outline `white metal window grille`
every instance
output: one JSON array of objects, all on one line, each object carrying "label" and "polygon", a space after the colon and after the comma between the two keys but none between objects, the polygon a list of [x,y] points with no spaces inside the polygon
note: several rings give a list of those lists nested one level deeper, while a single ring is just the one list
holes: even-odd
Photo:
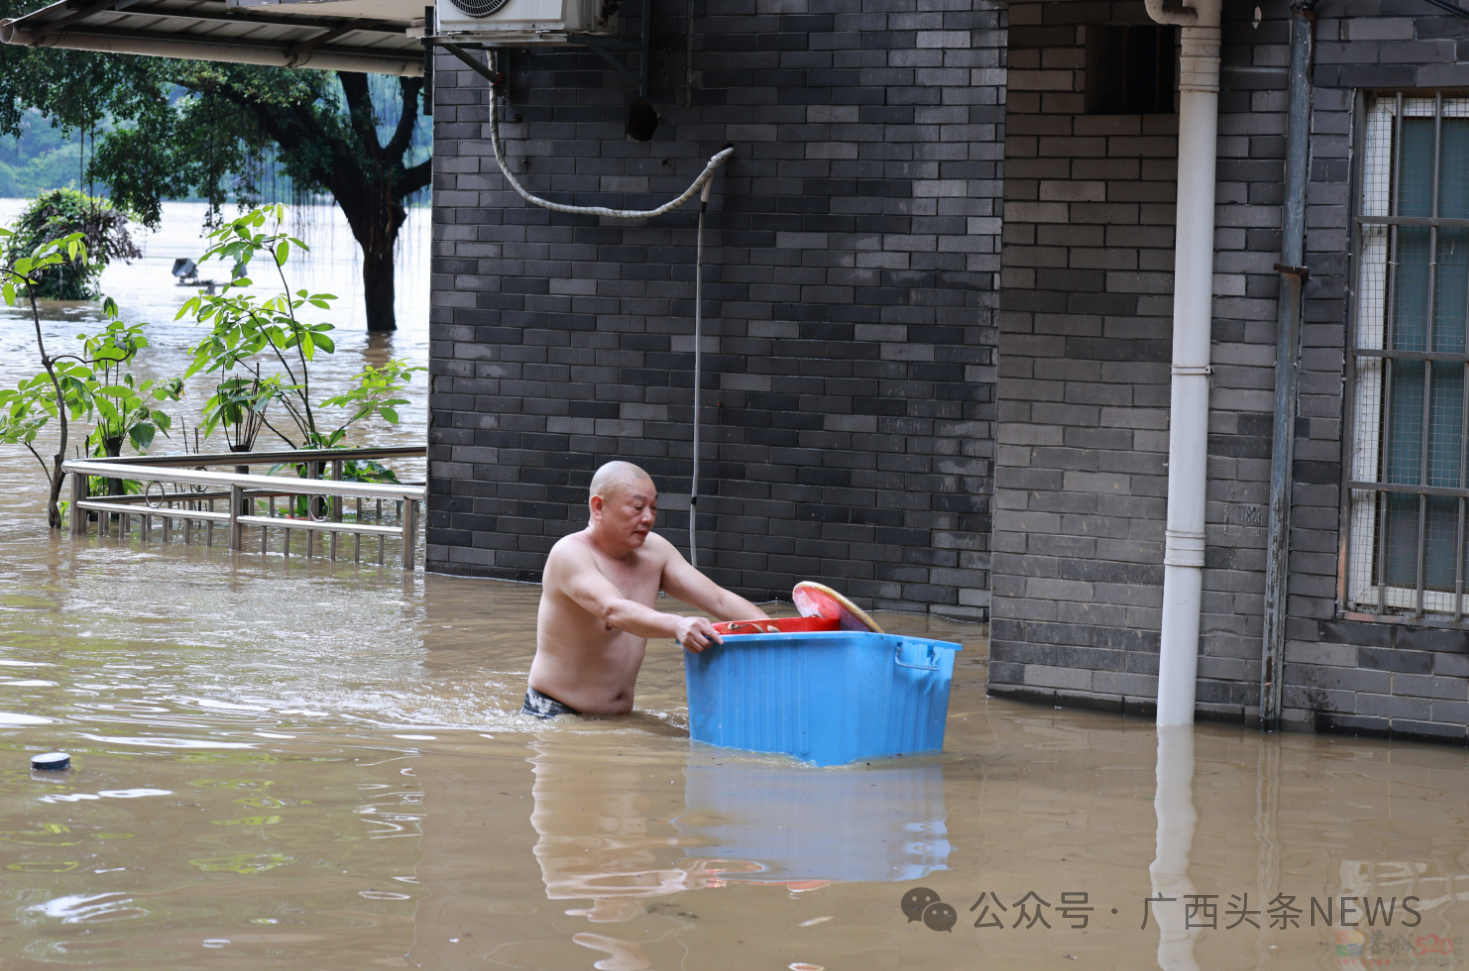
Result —
[{"label": "white metal window grille", "polygon": [[1359,229],[1360,251],[1353,356],[1352,448],[1348,473],[1349,530],[1346,593],[1348,611],[1381,617],[1465,624],[1465,548],[1469,407],[1465,377],[1469,362],[1465,323],[1469,312],[1469,97],[1386,95],[1371,99],[1365,119]]}]

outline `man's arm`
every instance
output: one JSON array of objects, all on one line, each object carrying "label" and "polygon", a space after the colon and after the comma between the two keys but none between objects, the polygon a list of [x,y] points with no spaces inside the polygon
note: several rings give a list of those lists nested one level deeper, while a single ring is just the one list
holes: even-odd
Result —
[{"label": "man's arm", "polygon": [[559,587],[579,605],[608,626],[647,638],[673,638],[692,652],[702,651],[711,642],[722,643],[722,639],[712,631],[707,620],[659,612],[626,597],[597,567],[592,553],[578,544],[568,544],[556,561],[547,565],[547,582]]},{"label": "man's arm", "polygon": [[719,586],[688,563],[673,545],[660,537],[660,545],[666,548],[666,561],[663,574],[662,588],[669,596],[705,611],[720,621],[768,619],[764,611],[744,598]]}]

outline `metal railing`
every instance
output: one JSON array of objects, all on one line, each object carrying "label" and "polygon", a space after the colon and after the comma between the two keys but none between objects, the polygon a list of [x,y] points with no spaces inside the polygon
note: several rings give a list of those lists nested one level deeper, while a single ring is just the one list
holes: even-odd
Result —
[{"label": "metal railing", "polygon": [[[85,535],[90,513],[96,512],[99,535],[106,535],[115,515],[119,537],[130,533],[132,517],[139,520],[141,539],[150,539],[154,519],[161,521],[163,542],[169,542],[175,529],[181,527],[187,544],[202,530],[205,546],[213,546],[216,523],[227,529],[230,550],[245,551],[247,528],[260,528],[259,553],[268,552],[268,529],[284,530],[284,555],[290,557],[292,532],[305,532],[305,556],[314,556],[317,532],[329,538],[328,556],[337,560],[341,535],[353,536],[353,562],[360,562],[362,537],[378,537],[377,561],[383,565],[385,539],[401,536],[403,569],[414,570],[414,551],[420,508],[427,492],[423,483],[373,483],[342,480],[347,461],[426,457],[426,446],[406,447],[176,455],[68,460],[62,467],[72,475],[71,534]],[[143,482],[142,493],[90,496],[90,477]],[[291,465],[291,475],[250,474],[245,467]],[[277,511],[276,500],[288,496],[287,512]],[[345,501],[356,499],[353,518],[348,518]],[[209,471],[210,466],[230,466],[232,472]],[[307,477],[297,475],[294,467],[305,466]],[[330,466],[331,478],[321,477]],[[297,497],[305,497],[304,509]]]}]

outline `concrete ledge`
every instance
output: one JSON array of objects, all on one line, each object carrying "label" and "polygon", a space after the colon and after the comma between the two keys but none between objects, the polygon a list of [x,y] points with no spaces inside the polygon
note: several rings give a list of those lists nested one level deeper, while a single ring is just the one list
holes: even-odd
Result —
[{"label": "concrete ledge", "polygon": [[514,569],[440,560],[427,560],[424,565],[425,572],[445,575],[516,581],[521,582],[538,583],[542,580],[540,571]]},{"label": "concrete ledge", "polygon": [[[1196,706],[1195,713],[1195,722],[1211,722],[1231,724],[1245,724],[1247,720],[1246,710],[1243,706],[1226,704],[1205,704]],[[1258,715],[1256,715],[1256,723],[1258,726]]]},{"label": "concrete ledge", "polygon": [[987,689],[987,697],[995,697],[1052,707],[1056,707],[1054,690],[1015,684],[997,684],[992,682]]},{"label": "concrete ledge", "polygon": [[1414,720],[1381,718],[1351,714],[1317,711],[1314,716],[1314,729],[1319,732],[1398,741],[1411,741],[1453,745],[1460,747],[1469,746],[1469,732],[1464,725],[1427,722]]},{"label": "concrete ledge", "polygon": [[1070,690],[1059,690],[1032,685],[1003,684],[992,682],[988,687],[987,696],[1047,706],[1053,708],[1068,708],[1142,717],[1154,717],[1156,713],[1156,703],[1154,699],[1102,694]]},{"label": "concrete ledge", "polygon": [[[1155,718],[1157,705],[1155,698],[1052,689],[1030,685],[1010,684],[990,682],[987,692],[987,696],[1057,708],[1065,708],[1103,712],[1141,718]],[[1242,706],[1221,704],[1204,704],[1196,707],[1195,715],[1196,721],[1242,724],[1246,721],[1247,710]]]}]

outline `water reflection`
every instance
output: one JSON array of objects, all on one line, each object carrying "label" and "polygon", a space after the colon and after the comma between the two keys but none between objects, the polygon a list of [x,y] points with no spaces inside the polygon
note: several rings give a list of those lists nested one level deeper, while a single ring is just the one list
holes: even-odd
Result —
[{"label": "water reflection", "polygon": [[1194,944],[1204,925],[1203,920],[1189,920],[1195,914],[1188,909],[1197,891],[1188,873],[1197,815],[1193,800],[1194,756],[1193,725],[1158,727],[1156,779],[1154,806],[1157,821],[1156,856],[1149,868],[1153,893],[1152,914],[1159,926],[1157,961],[1160,971],[1198,971],[1199,966],[1194,957]]},{"label": "water reflection", "polygon": [[546,731],[534,743],[531,823],[538,836],[534,849],[548,900],[591,900],[590,905],[564,911],[594,922],[625,922],[645,913],[644,900],[712,885],[701,864],[686,866],[674,861],[683,856],[680,835],[665,823],[682,808],[669,801],[682,793],[648,791],[646,769],[635,763],[589,763],[574,736],[562,737]]},{"label": "water reflection", "polygon": [[[642,933],[574,928],[570,942],[605,955],[592,963],[600,971],[639,971],[652,966],[644,917],[672,918],[683,926],[699,917],[686,893],[774,883],[794,892],[818,890],[839,881],[910,881],[947,867],[948,852],[943,773],[938,766],[906,766],[865,770],[823,770],[786,767],[756,758],[733,756],[726,763],[682,749],[671,763],[650,772],[645,760],[621,758],[602,748],[614,733],[666,734],[659,723],[637,719],[586,726],[555,726],[539,732],[531,744],[533,852],[547,900],[576,902],[562,913],[596,924],[630,924]],[[588,758],[600,749],[611,758]]]},{"label": "water reflection", "polygon": [[709,764],[696,756],[683,766],[684,788],[670,791],[663,773],[650,774],[642,763],[625,761],[589,762],[586,742],[575,734],[547,731],[532,744],[534,853],[548,900],[590,901],[563,912],[598,923],[628,922],[646,913],[646,900],[736,884],[778,884],[792,890],[812,890],[838,882],[914,881],[946,867],[949,853],[942,769],[937,766],[834,770],[780,767],[749,759]]},{"label": "water reflection", "polygon": [[836,881],[890,882],[919,880],[935,871],[948,869],[949,850],[942,769],[938,765],[829,770],[691,765],[685,770],[687,811],[676,822],[681,837],[702,842],[696,854],[708,869],[722,869],[732,881],[781,884],[806,889]]}]

